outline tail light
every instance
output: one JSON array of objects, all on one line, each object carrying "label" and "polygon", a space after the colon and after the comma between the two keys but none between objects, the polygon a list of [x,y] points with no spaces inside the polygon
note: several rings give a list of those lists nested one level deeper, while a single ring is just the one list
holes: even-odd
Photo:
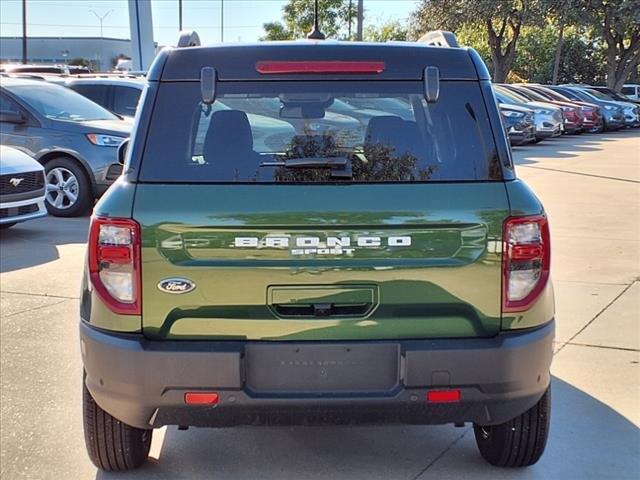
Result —
[{"label": "tail light", "polygon": [[140,228],[137,222],[130,219],[116,219],[93,217],[91,223],[89,237],[89,269],[91,282],[96,292],[110,310],[118,314],[133,315],[139,315],[141,302],[140,255]]},{"label": "tail light", "polygon": [[516,312],[526,310],[538,297],[546,285],[550,270],[550,238],[547,218],[543,216],[531,216],[529,217],[511,217],[505,220],[503,230],[503,297],[502,306],[503,312]]}]

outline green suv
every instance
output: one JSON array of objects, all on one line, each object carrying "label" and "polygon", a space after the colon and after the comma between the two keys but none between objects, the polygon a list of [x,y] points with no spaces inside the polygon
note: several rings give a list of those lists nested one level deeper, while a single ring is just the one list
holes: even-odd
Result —
[{"label": "green suv", "polygon": [[[550,369],[554,331],[554,302],[550,274],[550,231],[542,204],[517,177],[486,67],[474,49],[460,48],[449,32],[431,32],[417,42],[377,44],[325,41],[269,42],[250,45],[200,47],[196,36],[183,36],[178,47],[161,51],[150,70],[130,143],[119,152],[125,157],[123,174],[98,203],[92,217],[80,309],[81,350],[84,366],[84,424],[89,457],[102,470],[125,470],[140,466],[147,458],[153,429],[164,426],[228,427],[243,425],[381,424],[473,424],[480,453],[490,464],[513,467],[535,464],[545,448],[550,418]],[[349,105],[358,127],[328,114],[334,103]],[[276,102],[280,106],[266,114],[260,104]]]}]

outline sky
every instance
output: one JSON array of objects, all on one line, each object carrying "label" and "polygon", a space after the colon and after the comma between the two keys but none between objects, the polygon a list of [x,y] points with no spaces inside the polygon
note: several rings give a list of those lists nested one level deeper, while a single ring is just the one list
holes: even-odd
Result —
[{"label": "sky", "polygon": [[[96,17],[103,16],[103,33],[105,37],[129,38],[128,0],[27,0],[27,36],[100,36],[100,20]],[[262,25],[267,22],[280,20],[285,0],[183,0],[183,28],[197,30],[203,44],[219,42],[221,38],[220,18],[222,1],[224,2],[224,42],[248,42],[255,41],[264,34]],[[174,45],[178,35],[178,0],[151,0],[155,40],[159,45]],[[417,4],[417,0],[364,0],[365,14],[365,24],[377,24],[390,20],[406,20]],[[0,0],[0,36],[22,36],[22,0]]]}]

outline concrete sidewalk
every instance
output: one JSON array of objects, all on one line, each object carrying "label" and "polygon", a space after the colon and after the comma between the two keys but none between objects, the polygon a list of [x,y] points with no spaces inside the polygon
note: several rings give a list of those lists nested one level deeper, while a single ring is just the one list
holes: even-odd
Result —
[{"label": "concrete sidewalk", "polygon": [[550,217],[553,245],[553,275],[557,300],[557,340],[554,364],[552,428],[547,451],[538,464],[525,470],[504,470],[491,467],[478,455],[471,428],[438,427],[276,428],[178,431],[175,427],[155,431],[151,462],[137,472],[119,475],[98,473],[86,457],[81,422],[80,393],[81,367],[77,336],[78,289],[88,219],[41,219],[1,233],[0,244],[0,385],[1,389],[0,472],[1,478],[67,479],[290,479],[337,478],[390,479],[504,479],[635,479],[640,477],[640,148],[639,130],[608,134],[560,138],[534,146],[514,149],[518,174],[528,182],[543,201]]}]

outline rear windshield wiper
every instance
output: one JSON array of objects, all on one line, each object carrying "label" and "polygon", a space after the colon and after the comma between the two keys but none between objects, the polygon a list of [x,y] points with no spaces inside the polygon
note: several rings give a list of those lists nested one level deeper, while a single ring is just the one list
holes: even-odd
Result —
[{"label": "rear windshield wiper", "polygon": [[272,167],[295,168],[330,168],[332,177],[343,177],[352,178],[351,160],[346,157],[305,157],[284,160],[262,162],[259,167]]}]

